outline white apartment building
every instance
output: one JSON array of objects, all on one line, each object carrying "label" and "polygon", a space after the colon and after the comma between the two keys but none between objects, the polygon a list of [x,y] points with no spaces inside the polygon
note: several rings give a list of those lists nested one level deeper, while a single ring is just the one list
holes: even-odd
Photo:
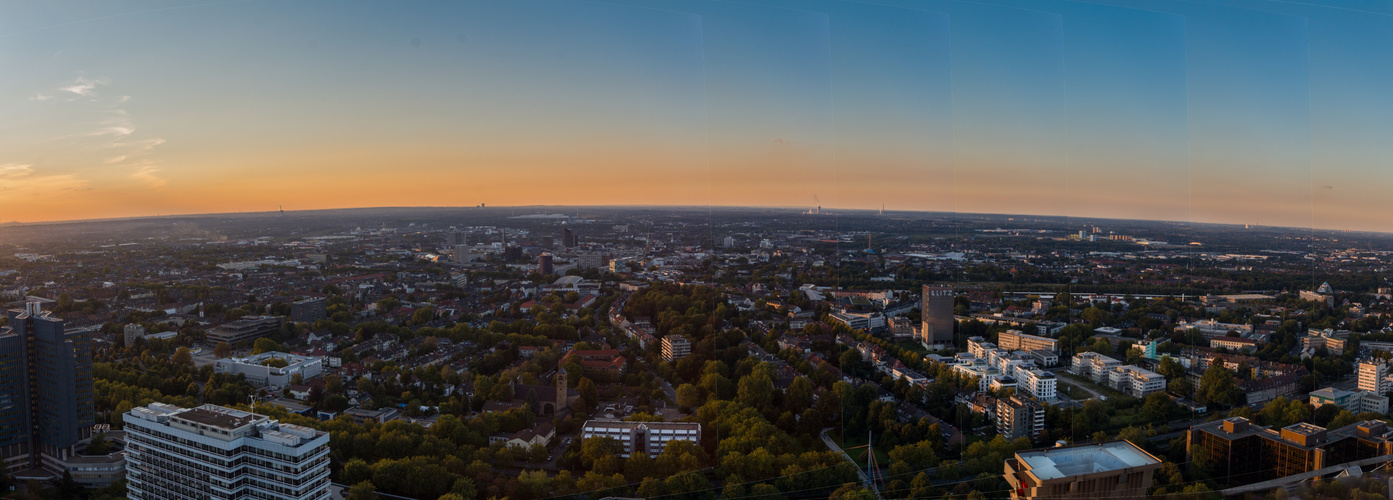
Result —
[{"label": "white apartment building", "polygon": [[300,374],[305,381],[322,374],[323,368],[323,358],[302,356],[279,352],[266,352],[242,358],[229,358],[217,360],[214,366],[215,373],[244,374],[247,382],[256,387],[274,386],[283,388],[289,385],[295,374]]},{"label": "white apartment building", "polygon": [[1393,389],[1393,377],[1389,373],[1389,365],[1384,362],[1361,362],[1358,366],[1358,389],[1380,395],[1386,394]]},{"label": "white apartment building", "polygon": [[1123,365],[1120,361],[1098,353],[1090,352],[1083,352],[1077,354],[1073,357],[1069,371],[1074,374],[1087,377],[1100,384],[1106,384],[1109,380],[1108,375],[1112,368]]},{"label": "white apartment building", "polygon": [[128,497],[132,500],[198,500],[271,499],[316,500],[330,498],[329,434],[306,427],[280,423],[266,416],[213,405],[183,408],[158,402],[123,414],[127,439],[127,465]]},{"label": "white apartment building", "polygon": [[1165,377],[1152,371],[1131,365],[1113,367],[1108,374],[1109,385],[1118,390],[1133,397],[1142,398],[1152,393],[1164,391],[1166,387]]},{"label": "white apartment building", "polygon": [[1038,369],[1020,370],[1017,385],[1018,390],[1042,401],[1054,401],[1057,396],[1057,379],[1055,375],[1049,372]]},{"label": "white apartment building", "polygon": [[650,457],[655,457],[662,453],[667,443],[671,441],[685,440],[700,444],[700,424],[695,422],[635,422],[612,420],[589,420],[583,426],[580,438],[585,439],[609,437],[619,441],[624,449],[620,456],[628,459],[630,454],[642,450]]}]

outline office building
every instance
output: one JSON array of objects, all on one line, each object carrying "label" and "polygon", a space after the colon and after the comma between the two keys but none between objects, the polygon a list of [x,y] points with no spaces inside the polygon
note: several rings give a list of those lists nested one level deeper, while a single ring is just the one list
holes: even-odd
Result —
[{"label": "office building", "polygon": [[1014,351],[1018,350],[1029,351],[1041,350],[1054,352],[1058,352],[1057,341],[1058,340],[1034,335],[1026,334],[1018,330],[1008,330],[998,334],[998,342],[996,343],[999,348],[1010,351]]},{"label": "office building", "polygon": [[691,342],[682,335],[674,335],[663,336],[661,349],[664,361],[669,362],[674,362],[683,358],[691,353]]},{"label": "office building", "polygon": [[318,357],[301,356],[280,352],[266,352],[242,358],[229,358],[217,360],[214,365],[215,373],[239,374],[244,375],[248,383],[256,387],[272,387],[285,388],[291,384],[294,375],[299,374],[304,381],[319,376],[323,370],[323,360]]},{"label": "office building", "polygon": [[549,253],[543,253],[539,256],[537,272],[544,275],[549,275],[554,273],[553,256]]},{"label": "office building", "polygon": [[699,445],[701,434],[700,424],[695,422],[634,422],[611,420],[589,420],[582,426],[581,439],[610,437],[620,442],[623,450],[620,456],[627,459],[634,452],[643,451],[650,457],[656,457],[662,453],[667,443],[671,441],[686,440]]},{"label": "office building", "polygon": [[467,237],[466,233],[459,231],[451,231],[446,233],[446,245],[453,247],[461,245],[467,245]]},{"label": "office building", "polygon": [[0,456],[6,473],[19,479],[34,478],[42,479],[60,476],[67,467],[66,461],[75,457],[80,448],[90,441],[92,427],[95,422],[93,389],[91,331],[67,329],[63,321],[42,311],[38,302],[29,302],[23,310],[8,311],[8,326],[0,329]]},{"label": "office building", "polygon": [[946,285],[924,285],[922,290],[921,305],[922,321],[921,340],[924,345],[933,348],[940,348],[953,345],[954,341],[953,331],[955,322],[954,315],[955,308],[953,287]]},{"label": "office building", "polygon": [[1044,427],[1045,419],[1044,407],[1038,402],[1026,397],[1017,394],[997,400],[996,413],[996,423],[998,434],[1008,439],[1027,437],[1033,440],[1038,438]]},{"label": "office building", "polygon": [[327,318],[327,300],[322,297],[317,298],[311,298],[291,303],[290,320],[297,323],[313,323],[318,320]]},{"label": "office building", "polygon": [[239,342],[249,342],[277,331],[281,326],[283,319],[279,317],[269,316],[249,316],[238,320],[226,323],[215,328],[207,334],[207,339],[212,342],[226,342],[234,345]]},{"label": "office building", "polygon": [[1187,459],[1192,462],[1197,453],[1204,454],[1212,465],[1212,472],[1215,477],[1225,479],[1228,486],[1237,486],[1299,474],[1349,462],[1393,454],[1393,442],[1389,441],[1387,425],[1380,421],[1366,421],[1331,430],[1308,423],[1299,423],[1277,430],[1253,424],[1243,416],[1193,425],[1187,432]]},{"label": "office building", "polygon": [[1333,404],[1356,414],[1366,412],[1381,413],[1388,413],[1388,398],[1380,395],[1365,391],[1346,391],[1330,387],[1328,387],[1309,393],[1309,402],[1315,409],[1328,404]]},{"label": "office building", "polygon": [[127,496],[132,500],[223,500],[255,498],[313,500],[330,499],[329,434],[307,427],[281,423],[266,416],[209,404],[189,409],[153,402],[149,406],[135,408],[122,415],[127,437]]},{"label": "office building", "polygon": [[1102,498],[1113,499],[1146,498],[1147,489],[1151,486],[1154,472],[1162,467],[1162,461],[1129,441],[1122,441],[1066,446],[1018,452],[1004,463],[1005,479],[1011,487],[1011,499],[1042,499],[1057,500]]},{"label": "office building", "polygon": [[573,248],[578,246],[578,237],[576,233],[569,228],[563,228],[562,233],[562,244],[565,249]]}]

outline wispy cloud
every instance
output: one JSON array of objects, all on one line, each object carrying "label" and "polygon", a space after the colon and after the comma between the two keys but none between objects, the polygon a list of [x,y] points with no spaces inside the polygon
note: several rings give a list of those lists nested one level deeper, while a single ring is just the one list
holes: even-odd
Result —
[{"label": "wispy cloud", "polygon": [[32,165],[12,163],[5,164],[0,164],[0,180],[15,178],[30,175],[33,171]]},{"label": "wispy cloud", "polygon": [[93,78],[83,76],[57,87],[50,92],[37,94],[30,100],[96,107],[87,111],[95,113],[99,118],[90,124],[87,131],[61,137],[66,141],[70,141],[75,151],[89,158],[89,165],[100,166],[104,169],[115,169],[123,175],[148,187],[162,187],[168,183],[158,174],[161,170],[158,160],[152,157],[152,152],[160,145],[166,143],[165,139],[140,132],[124,106],[133,99],[128,95],[107,96],[99,89],[111,85],[111,80],[105,77]]},{"label": "wispy cloud", "polygon": [[33,96],[30,100],[47,101],[58,99],[70,101],[82,98],[95,98],[97,95],[96,91],[98,87],[108,85],[111,81],[106,77],[93,79],[85,77],[79,77],[75,80],[59,86],[55,89],[47,93],[39,93]]},{"label": "wispy cloud", "polygon": [[0,191],[20,191],[30,193],[28,196],[22,195],[7,194],[5,198],[9,200],[19,201],[37,197],[58,190],[84,189],[88,183],[71,174],[43,175],[36,175],[33,166],[28,164],[8,163],[0,165]]},{"label": "wispy cloud", "polygon": [[151,187],[161,187],[168,183],[165,179],[157,175],[161,168],[152,164],[143,164],[138,166],[131,177],[145,183]]}]

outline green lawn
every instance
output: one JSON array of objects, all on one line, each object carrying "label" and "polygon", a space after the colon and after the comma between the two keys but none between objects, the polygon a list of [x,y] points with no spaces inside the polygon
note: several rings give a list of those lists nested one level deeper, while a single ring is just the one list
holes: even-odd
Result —
[{"label": "green lawn", "polygon": [[[1098,384],[1086,378],[1075,375],[1066,371],[1060,371],[1055,373],[1060,376],[1069,378],[1073,382],[1086,386],[1108,397],[1109,401],[1117,400],[1119,401],[1133,400],[1137,399],[1110,388]],[[1087,393],[1080,390],[1080,393]],[[1062,383],[1059,385],[1066,385]]]},{"label": "green lawn", "polygon": [[[827,434],[844,449],[853,459],[858,467],[865,468],[867,463],[864,448],[858,449],[849,449],[861,446],[865,446],[867,442],[867,438],[865,435],[844,439],[840,436],[840,430],[835,429]],[[883,465],[888,465],[890,461],[888,455],[889,449],[875,448],[876,460]]]}]

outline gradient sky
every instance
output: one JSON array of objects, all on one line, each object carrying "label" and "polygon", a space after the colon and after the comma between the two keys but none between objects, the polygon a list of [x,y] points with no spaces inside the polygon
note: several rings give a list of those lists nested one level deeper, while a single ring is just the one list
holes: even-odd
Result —
[{"label": "gradient sky", "polygon": [[528,0],[509,2],[254,1],[0,2],[0,209],[0,220],[33,221],[168,214],[375,206],[642,204],[807,206],[817,194],[824,207],[1063,215],[1393,231],[1393,92],[1393,19],[1388,2],[1236,0],[1224,3],[1156,0],[880,0],[873,2],[821,0]]}]

